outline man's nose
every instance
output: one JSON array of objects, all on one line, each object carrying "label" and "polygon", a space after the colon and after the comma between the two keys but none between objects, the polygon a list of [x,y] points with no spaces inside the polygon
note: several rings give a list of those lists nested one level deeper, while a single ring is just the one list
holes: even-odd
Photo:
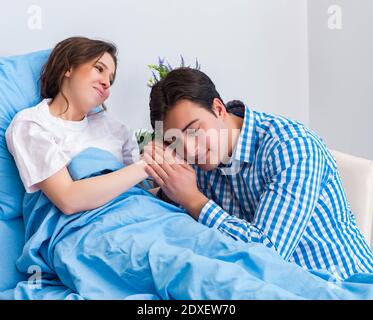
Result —
[{"label": "man's nose", "polygon": [[188,156],[191,157],[195,157],[198,155],[199,149],[198,139],[197,139],[194,137],[187,139],[187,141],[185,145],[186,149],[185,151]]}]

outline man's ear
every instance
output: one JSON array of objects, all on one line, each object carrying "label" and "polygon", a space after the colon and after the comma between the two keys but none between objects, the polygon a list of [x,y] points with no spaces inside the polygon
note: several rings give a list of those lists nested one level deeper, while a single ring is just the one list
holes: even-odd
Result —
[{"label": "man's ear", "polygon": [[227,112],[225,107],[223,103],[220,99],[216,98],[214,98],[213,103],[213,110],[215,114],[218,118],[221,117],[224,119],[226,118]]}]

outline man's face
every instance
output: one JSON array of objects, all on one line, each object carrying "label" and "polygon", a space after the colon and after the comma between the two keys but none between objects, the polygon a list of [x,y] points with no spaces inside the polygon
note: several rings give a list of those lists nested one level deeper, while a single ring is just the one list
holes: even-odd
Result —
[{"label": "man's face", "polygon": [[217,167],[220,163],[223,155],[227,152],[228,130],[224,121],[226,115],[226,111],[224,106],[219,99],[214,99],[213,109],[212,112],[189,100],[180,100],[175,106],[170,109],[165,118],[163,123],[164,139],[165,143],[175,150],[178,155],[189,163],[195,164],[204,171],[208,171]]}]

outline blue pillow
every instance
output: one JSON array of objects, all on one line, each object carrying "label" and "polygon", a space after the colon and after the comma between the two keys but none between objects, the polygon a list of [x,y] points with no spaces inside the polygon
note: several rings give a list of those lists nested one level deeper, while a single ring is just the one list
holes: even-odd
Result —
[{"label": "blue pillow", "polygon": [[5,132],[15,114],[22,109],[36,105],[41,101],[40,92],[40,80],[41,68],[45,64],[50,53],[50,50],[46,50],[20,56],[0,58],[0,220],[11,219],[22,215],[22,204],[23,196],[25,191],[16,166],[13,159],[6,146]]},{"label": "blue pillow", "polygon": [[[50,49],[18,56],[0,58],[0,220],[11,219],[22,215],[22,202],[25,190],[19,175],[18,170],[13,159],[6,146],[5,132],[15,114],[23,109],[34,106],[41,101],[40,92],[40,76],[42,67],[46,63],[51,50]],[[96,106],[89,114],[95,113],[101,111],[101,106]]]},{"label": "blue pillow", "polygon": [[16,261],[19,257],[21,255],[24,244],[24,226],[22,217],[14,219],[3,221],[0,220],[0,272],[0,292],[8,289],[12,289],[16,287],[17,283],[20,281],[26,280],[27,275],[23,275],[17,270],[15,265]]}]

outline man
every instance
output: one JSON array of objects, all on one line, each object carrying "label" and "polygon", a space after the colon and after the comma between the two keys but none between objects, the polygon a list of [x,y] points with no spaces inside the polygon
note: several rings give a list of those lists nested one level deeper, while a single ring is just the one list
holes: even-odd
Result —
[{"label": "man", "polygon": [[[280,116],[256,111],[237,102],[227,109],[210,78],[202,72],[189,68],[181,68],[171,71],[165,78],[153,86],[150,98],[150,115],[153,128],[160,123],[163,127],[163,138],[168,148],[155,144],[146,148],[144,158],[148,162],[147,173],[153,177],[168,198],[185,208],[187,212],[199,222],[209,227],[216,228],[228,236],[247,242],[259,242],[277,251],[285,260],[293,262],[307,269],[317,270],[325,269],[343,279],[357,273],[373,272],[373,254],[358,228],[353,214],[350,209],[334,159],[321,138],[300,123]],[[176,151],[180,158],[195,163],[194,169],[186,163],[178,164],[172,150]]]}]

